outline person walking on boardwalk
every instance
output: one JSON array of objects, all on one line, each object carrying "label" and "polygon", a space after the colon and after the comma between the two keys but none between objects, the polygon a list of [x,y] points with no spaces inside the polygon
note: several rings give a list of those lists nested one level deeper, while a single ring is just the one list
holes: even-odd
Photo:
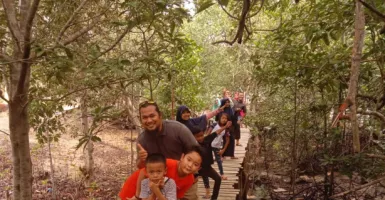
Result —
[{"label": "person walking on boardwalk", "polygon": [[[230,133],[229,144],[222,156],[225,157],[231,157],[231,159],[238,159],[236,158],[234,153],[235,149],[234,129],[234,123],[237,123],[237,119],[235,117],[234,112],[231,106],[230,99],[226,98],[225,98],[221,100],[221,107],[224,107],[223,112],[224,113],[225,113],[229,116],[229,120],[231,121],[233,125],[230,127],[229,128]],[[216,116],[216,121],[219,122],[221,113]],[[228,141],[224,141],[225,144]],[[224,138],[225,140],[227,139],[225,138]]]},{"label": "person walking on boardwalk", "polygon": [[246,115],[246,111],[247,112],[245,104],[243,104],[243,100],[244,96],[242,92],[238,93],[238,99],[235,101],[233,111],[234,109],[234,114],[237,121],[234,125],[234,137],[236,141],[236,146],[242,146],[239,142],[239,141],[241,137],[241,125],[242,121]]}]

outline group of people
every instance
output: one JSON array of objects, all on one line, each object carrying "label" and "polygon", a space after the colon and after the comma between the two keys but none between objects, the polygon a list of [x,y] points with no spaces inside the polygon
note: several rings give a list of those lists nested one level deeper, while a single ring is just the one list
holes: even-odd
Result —
[{"label": "group of people", "polygon": [[[223,97],[214,110],[199,117],[191,118],[191,112],[189,108],[183,105],[178,108],[176,120],[163,120],[161,112],[158,106],[155,102],[149,101],[142,102],[139,106],[139,110],[140,120],[144,131],[138,136],[137,143],[138,156],[137,165],[139,169],[128,177],[119,194],[121,199],[172,200],[180,199],[189,200],[195,200],[199,199],[197,189],[198,177],[202,177],[206,190],[206,198],[213,200],[218,198],[221,181],[227,179],[223,172],[222,159],[229,156],[232,159],[237,159],[234,154],[235,145],[242,145],[239,143],[240,135],[240,125],[246,114],[246,107],[243,103],[243,94],[239,93],[237,98],[231,98],[231,94],[228,90],[224,90]],[[209,195],[210,190],[209,177],[215,181],[211,198]],[[219,173],[211,167],[214,163],[213,153],[219,169]],[[216,123],[213,124],[209,123],[209,119],[215,118]]]}]

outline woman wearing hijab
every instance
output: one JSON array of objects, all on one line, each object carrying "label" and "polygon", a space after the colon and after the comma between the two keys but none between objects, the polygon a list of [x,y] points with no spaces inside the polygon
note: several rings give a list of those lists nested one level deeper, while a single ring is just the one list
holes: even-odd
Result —
[{"label": "woman wearing hijab", "polygon": [[216,110],[213,111],[203,115],[199,117],[194,118],[190,118],[191,114],[191,113],[188,107],[184,105],[180,105],[177,111],[176,120],[177,121],[185,125],[185,126],[191,130],[194,128],[192,127],[198,127],[202,130],[204,131],[207,129],[208,123],[208,119],[209,119],[215,116],[220,113],[223,109],[222,110],[222,106]]},{"label": "woman wearing hijab", "polygon": [[[231,106],[231,102],[229,98],[223,98],[221,101],[221,108],[223,108],[223,112],[228,114],[229,117],[233,125],[230,128],[230,141],[228,146],[222,156],[225,157],[230,157],[233,159],[237,159],[234,154],[235,150],[235,146],[234,129],[234,123],[237,123],[237,119],[234,112],[232,107]],[[220,115],[218,113],[216,116],[216,120],[218,123]],[[226,143],[226,141],[223,142]],[[226,139],[225,137],[224,140]]]}]

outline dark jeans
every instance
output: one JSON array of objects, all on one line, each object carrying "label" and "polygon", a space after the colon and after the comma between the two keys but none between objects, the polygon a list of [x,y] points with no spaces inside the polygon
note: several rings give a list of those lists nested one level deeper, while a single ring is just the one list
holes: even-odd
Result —
[{"label": "dark jeans", "polygon": [[217,162],[220,173],[220,175],[224,175],[223,167],[222,162],[221,155],[220,157],[219,152],[221,149],[216,148],[212,148],[212,150],[213,150],[216,162]]},{"label": "dark jeans", "polygon": [[[211,198],[211,200],[217,200],[219,193],[221,182],[221,176],[210,166],[208,167],[204,167],[200,170],[199,171],[199,176],[200,174],[203,178],[203,180],[206,188],[206,185],[205,180],[208,184],[208,179],[207,177],[209,177],[213,179],[215,181],[213,190]],[[206,180],[205,179],[206,176]]]}]

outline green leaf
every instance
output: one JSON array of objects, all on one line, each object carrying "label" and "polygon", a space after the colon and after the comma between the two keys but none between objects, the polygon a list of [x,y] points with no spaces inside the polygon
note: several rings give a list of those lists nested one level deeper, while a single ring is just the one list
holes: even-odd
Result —
[{"label": "green leaf", "polygon": [[100,138],[96,136],[92,136],[91,139],[93,142],[101,142],[102,141],[101,138]]},{"label": "green leaf", "polygon": [[75,148],[77,150],[82,146],[84,145],[85,147],[88,142],[88,136],[85,136],[79,139],[79,143],[78,144]]},{"label": "green leaf", "polygon": [[131,63],[131,61],[126,59],[122,60],[119,62],[124,65],[130,65]]},{"label": "green leaf", "polygon": [[206,1],[202,3],[197,10],[197,13],[199,13],[205,10],[213,5],[214,5],[214,3],[210,1]]}]

